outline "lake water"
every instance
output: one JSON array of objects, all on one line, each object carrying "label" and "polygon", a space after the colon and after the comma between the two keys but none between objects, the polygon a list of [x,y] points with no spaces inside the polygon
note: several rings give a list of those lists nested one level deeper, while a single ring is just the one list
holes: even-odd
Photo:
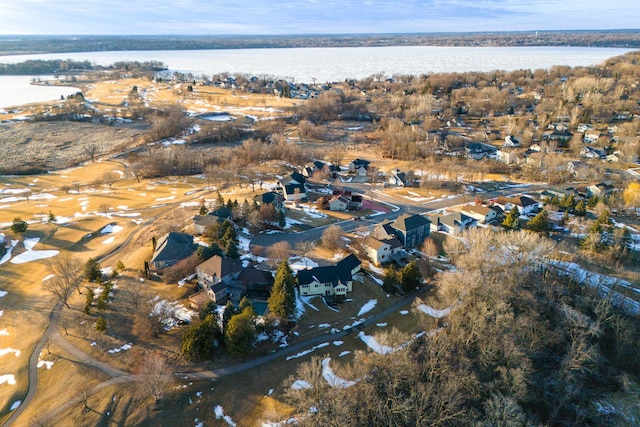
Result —
[{"label": "lake water", "polygon": [[[280,77],[296,82],[313,82],[342,81],[348,78],[360,79],[378,73],[390,76],[394,74],[417,75],[429,73],[529,69],[547,69],[555,65],[584,66],[599,64],[608,58],[626,53],[632,49],[568,47],[419,47],[305,48],[265,49],[196,50],[190,51],[142,51],[94,52],[30,55],[0,56],[0,62],[14,63],[32,59],[60,59],[88,60],[96,64],[106,65],[125,60],[136,61],[158,60],[168,65],[170,70],[197,75],[210,75],[223,72],[242,73],[259,76],[266,75]],[[0,76],[0,108],[36,101],[26,98],[28,92],[42,95],[36,102],[60,98],[61,88],[36,87],[32,90],[27,90],[31,77],[10,77]]]}]

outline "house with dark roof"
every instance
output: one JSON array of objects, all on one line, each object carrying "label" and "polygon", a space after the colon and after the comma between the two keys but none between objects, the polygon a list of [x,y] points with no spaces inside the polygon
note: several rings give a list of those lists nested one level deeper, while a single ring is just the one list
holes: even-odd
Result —
[{"label": "house with dark roof", "polygon": [[390,262],[395,259],[400,259],[402,256],[402,243],[397,238],[385,239],[380,240],[372,236],[367,236],[362,242],[362,246],[368,258],[377,266]]},{"label": "house with dark roof", "polygon": [[352,291],[354,276],[360,269],[360,262],[355,255],[351,254],[333,266],[316,267],[311,269],[301,270],[297,273],[297,282],[300,295],[305,296],[318,295],[339,300],[343,300],[348,293]]},{"label": "house with dark roof", "polygon": [[206,290],[211,300],[218,304],[224,303],[228,297],[228,288],[243,270],[242,263],[240,260],[215,255],[197,266],[196,273],[199,285]]},{"label": "house with dark roof", "polygon": [[267,300],[274,283],[273,275],[267,271],[258,269],[252,266],[248,266],[244,268],[233,282],[234,286],[238,286],[242,288],[244,293],[251,299],[256,298]]},{"label": "house with dark roof", "polygon": [[421,245],[428,236],[429,238],[431,221],[423,216],[417,215],[404,214],[388,225],[397,232],[392,235],[402,242],[404,248],[407,249]]},{"label": "house with dark roof", "polygon": [[278,187],[286,201],[295,201],[307,199],[306,179],[303,175],[295,171],[290,174],[278,180]]},{"label": "house with dark roof", "polygon": [[403,187],[411,185],[407,180],[405,172],[402,172],[398,169],[393,169],[389,171],[387,181],[389,185]]},{"label": "house with dark roof", "polygon": [[365,176],[367,175],[370,163],[369,161],[362,159],[354,159],[349,165],[349,173],[353,173],[360,176]]},{"label": "house with dark roof", "polygon": [[317,160],[303,168],[302,173],[305,177],[310,178],[336,178],[338,173],[341,170],[335,165]]},{"label": "house with dark roof", "polygon": [[150,266],[154,269],[161,269],[173,265],[179,261],[188,257],[194,253],[197,247],[193,240],[193,236],[187,234],[176,232],[170,232],[163,236],[157,241],[153,256],[150,262]]},{"label": "house with dark roof", "polygon": [[542,208],[541,203],[525,195],[509,197],[500,196],[492,202],[501,208],[505,212],[510,212],[515,205],[518,210],[520,215],[528,215],[537,211]]},{"label": "house with dark roof", "polygon": [[259,206],[266,205],[272,205],[276,210],[280,210],[284,207],[283,202],[284,204],[284,198],[282,194],[272,191],[270,191],[265,193],[254,196],[254,200]]},{"label": "house with dark roof", "polygon": [[608,196],[614,193],[616,188],[612,184],[601,182],[587,187],[587,197],[590,198],[595,196],[596,197]]}]

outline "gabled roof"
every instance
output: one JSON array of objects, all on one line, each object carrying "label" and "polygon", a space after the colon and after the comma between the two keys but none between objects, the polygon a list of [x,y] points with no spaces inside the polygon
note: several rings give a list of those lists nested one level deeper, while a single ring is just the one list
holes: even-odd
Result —
[{"label": "gabled roof", "polygon": [[209,215],[195,215],[193,219],[193,223],[200,226],[207,227],[217,222],[218,221],[218,217],[217,216],[208,214]]},{"label": "gabled roof", "polygon": [[284,185],[284,190],[286,194],[291,195],[295,194],[297,189],[300,194],[306,194],[306,189],[304,185],[304,184],[291,183],[289,184]]},{"label": "gabled roof", "polygon": [[187,234],[176,232],[170,232],[159,239],[151,261],[152,262],[168,262],[180,260],[188,257],[195,251],[196,246],[193,242],[193,236]]},{"label": "gabled roof", "polygon": [[439,222],[448,226],[449,227],[457,227],[461,226],[465,223],[471,221],[475,221],[470,217],[462,213],[450,213],[448,214],[442,215],[438,217]]},{"label": "gabled roof", "polygon": [[271,191],[258,195],[254,196],[254,200],[260,204],[271,204],[278,200],[282,202],[284,198],[280,194],[276,192]]},{"label": "gabled roof", "polygon": [[361,159],[357,158],[359,159],[354,159],[350,164],[352,167],[357,168],[364,167],[366,170],[371,162],[363,159]]},{"label": "gabled roof", "polygon": [[221,278],[234,273],[240,272],[242,269],[242,264],[241,260],[224,257],[224,258],[218,255],[214,255],[214,256],[195,267],[208,275],[214,276]]},{"label": "gabled roof", "polygon": [[296,184],[303,185],[306,183],[306,179],[303,175],[296,171],[295,171],[290,174],[280,179],[279,181],[281,185],[285,186],[289,184]]},{"label": "gabled roof", "polygon": [[208,214],[219,218],[220,219],[225,219],[231,217],[231,210],[229,209],[225,206],[221,206]]},{"label": "gabled roof", "polygon": [[361,261],[353,254],[351,254],[339,261],[336,266],[340,269],[346,269],[350,272],[355,268],[361,265]]},{"label": "gabled roof", "polygon": [[251,283],[266,283],[271,284],[275,281],[271,273],[267,271],[257,269],[253,266],[249,266],[244,268],[236,280],[240,282]]},{"label": "gabled roof", "polygon": [[403,214],[396,219],[391,225],[395,229],[406,232],[417,229],[423,226],[430,227],[431,221],[423,216],[417,215]]},{"label": "gabled roof", "polygon": [[481,205],[474,205],[468,204],[463,206],[462,211],[465,212],[471,212],[476,213],[482,215],[486,215],[492,210],[489,207]]},{"label": "gabled roof", "polygon": [[396,238],[386,239],[376,239],[375,237],[367,236],[363,241],[363,245],[371,248],[377,251],[386,244],[390,246],[390,249],[394,249],[402,247],[402,243]]},{"label": "gabled roof", "polygon": [[360,262],[353,254],[348,256],[333,266],[316,267],[311,269],[298,271],[297,275],[298,285],[303,285],[312,283],[316,281],[323,284],[330,283],[335,287],[341,284],[345,284],[353,279],[351,272]]}]

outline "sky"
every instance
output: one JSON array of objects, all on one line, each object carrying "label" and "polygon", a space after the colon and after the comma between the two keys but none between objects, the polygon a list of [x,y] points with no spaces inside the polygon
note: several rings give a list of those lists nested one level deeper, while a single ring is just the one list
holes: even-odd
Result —
[{"label": "sky", "polygon": [[62,0],[0,0],[0,35],[41,34],[158,35],[309,34],[412,33],[446,32],[601,29],[636,29],[640,27],[640,8],[635,0],[394,0],[243,0]]}]

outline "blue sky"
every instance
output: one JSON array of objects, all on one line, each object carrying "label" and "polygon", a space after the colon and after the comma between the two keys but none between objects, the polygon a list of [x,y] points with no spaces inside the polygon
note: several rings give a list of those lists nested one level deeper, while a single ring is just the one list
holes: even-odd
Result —
[{"label": "blue sky", "polygon": [[640,28],[640,7],[635,0],[416,0],[390,1],[368,0],[287,0],[281,1],[183,0],[0,0],[0,34],[279,34],[382,33],[544,30],[599,29],[617,29]]}]

